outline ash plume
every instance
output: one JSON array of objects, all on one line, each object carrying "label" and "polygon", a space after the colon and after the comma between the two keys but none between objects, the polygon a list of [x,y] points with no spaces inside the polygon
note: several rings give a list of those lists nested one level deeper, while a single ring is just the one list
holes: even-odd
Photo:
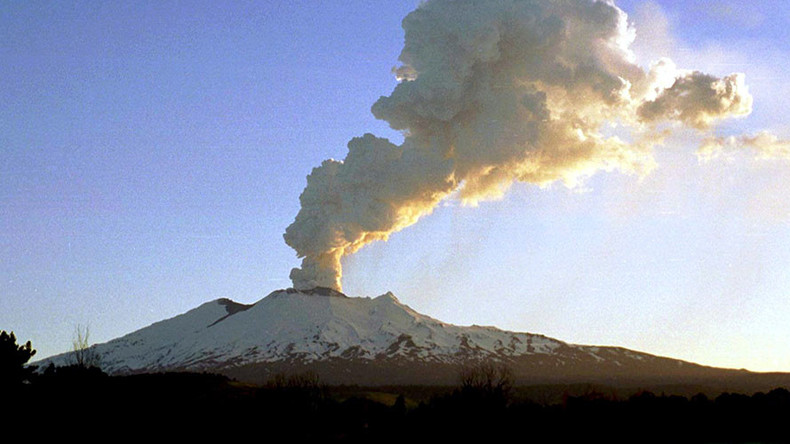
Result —
[{"label": "ash plume", "polygon": [[679,70],[669,59],[661,59],[646,70],[636,64],[630,45],[636,35],[625,14],[610,1],[576,0],[428,0],[402,20],[406,38],[399,59],[402,65],[394,70],[400,82],[389,96],[382,97],[371,107],[374,115],[405,135],[401,146],[370,134],[350,140],[344,161],[328,160],[312,170],[300,199],[301,209],[284,234],[285,241],[303,258],[302,266],[291,271],[294,288],[305,289],[321,286],[341,290],[341,257],[413,224],[449,195],[473,205],[482,200],[501,197],[515,181],[543,185],[558,181],[573,187],[600,170],[644,175],[655,167],[652,150],[669,129],[682,125],[707,132],[718,120],[750,114],[752,100],[741,73],[720,78],[695,71]]}]

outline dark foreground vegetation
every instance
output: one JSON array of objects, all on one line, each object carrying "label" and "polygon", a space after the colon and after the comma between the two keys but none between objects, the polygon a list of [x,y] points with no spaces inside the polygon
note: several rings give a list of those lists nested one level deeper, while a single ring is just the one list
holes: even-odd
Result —
[{"label": "dark foreground vegetation", "polygon": [[29,349],[17,347],[14,362],[2,357],[1,389],[5,425],[37,432],[85,436],[91,440],[125,438],[152,439],[167,436],[182,438],[247,439],[263,442],[282,437],[297,442],[446,442],[453,439],[476,440],[483,442],[588,442],[596,438],[609,442],[695,442],[716,443],[745,442],[790,442],[790,392],[782,388],[748,395],[724,393],[712,398],[702,394],[689,397],[638,391],[626,396],[589,389],[582,393],[568,389],[559,400],[547,402],[522,396],[536,391],[513,388],[506,369],[484,364],[469,368],[459,376],[459,386],[446,388],[392,387],[374,389],[358,387],[327,387],[313,374],[279,375],[263,386],[250,386],[215,374],[175,373],[109,376],[98,368],[75,364],[67,367],[50,367],[34,373],[20,365]]}]

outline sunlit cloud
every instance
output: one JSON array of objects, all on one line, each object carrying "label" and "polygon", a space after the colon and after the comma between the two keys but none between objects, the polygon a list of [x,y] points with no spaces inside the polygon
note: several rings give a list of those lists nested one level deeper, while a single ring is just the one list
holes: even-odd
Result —
[{"label": "sunlit cloud", "polygon": [[637,64],[631,45],[637,34],[625,13],[610,2],[568,1],[537,3],[509,0],[469,1],[430,0],[404,18],[405,42],[395,74],[400,81],[390,96],[382,97],[371,107],[374,115],[405,135],[401,146],[370,134],[350,140],[345,160],[327,160],[312,171],[300,199],[301,209],[285,234],[285,240],[303,259],[302,265],[290,274],[296,288],[328,287],[341,289],[341,258],[376,240],[385,240],[393,233],[411,225],[451,196],[466,204],[503,197],[515,181],[544,186],[557,182],[583,191],[585,179],[600,171],[615,171],[643,176],[656,167],[652,149],[663,140],[668,127],[690,127],[705,133],[722,120],[750,114],[753,104],[742,73],[721,77],[676,67],[669,58],[653,62],[647,70]]}]

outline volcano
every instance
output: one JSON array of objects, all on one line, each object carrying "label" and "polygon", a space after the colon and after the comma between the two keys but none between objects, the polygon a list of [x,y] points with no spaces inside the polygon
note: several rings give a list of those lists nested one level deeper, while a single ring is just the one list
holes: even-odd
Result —
[{"label": "volcano", "polygon": [[[737,376],[751,373],[744,370],[719,369],[616,347],[574,345],[538,334],[505,331],[494,327],[451,325],[421,314],[402,303],[390,292],[377,297],[349,297],[336,290],[321,287],[310,290],[287,289],[275,291],[251,306],[226,299],[213,300],[183,314],[154,324],[108,342],[92,346],[91,351],[99,356],[102,370],[114,375],[171,371],[217,372],[248,382],[263,382],[275,374],[312,371],[327,383],[375,385],[404,384],[454,384],[461,368],[483,362],[507,366],[518,383],[621,382],[630,381],[673,382]],[[42,368],[49,364],[66,365],[73,361],[73,353],[63,353],[36,363]]]}]

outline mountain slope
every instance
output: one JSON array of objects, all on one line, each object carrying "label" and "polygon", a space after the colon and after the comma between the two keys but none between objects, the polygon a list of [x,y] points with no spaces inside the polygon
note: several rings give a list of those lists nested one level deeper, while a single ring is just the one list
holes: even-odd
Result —
[{"label": "mountain slope", "polygon": [[[262,380],[276,372],[316,371],[328,382],[377,384],[398,383],[452,383],[460,367],[483,359],[509,365],[518,380],[540,381],[585,380],[613,378],[703,377],[721,373],[736,373],[614,347],[598,347],[574,345],[540,335],[505,331],[492,327],[450,325],[421,314],[402,304],[390,293],[374,298],[350,298],[334,290],[319,288],[310,291],[278,290],[252,305],[239,304],[227,299],[211,301],[181,315],[154,324],[106,343],[93,346],[105,371],[114,374],[175,370],[214,371],[253,381]],[[67,353],[43,360],[39,365],[70,363],[71,354]]]}]

